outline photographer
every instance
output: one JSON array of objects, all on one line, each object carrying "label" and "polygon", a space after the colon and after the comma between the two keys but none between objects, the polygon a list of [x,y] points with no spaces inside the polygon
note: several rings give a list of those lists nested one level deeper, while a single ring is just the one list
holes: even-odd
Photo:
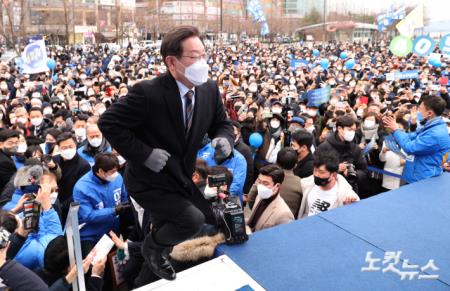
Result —
[{"label": "photographer", "polygon": [[[62,229],[60,220],[56,211],[52,208],[51,199],[52,193],[55,193],[57,188],[56,178],[51,172],[44,172],[39,181],[39,189],[33,202],[41,206],[37,208],[39,212],[33,214],[32,218],[35,222],[31,224],[33,228],[27,228],[26,213],[24,222],[18,220],[13,216],[6,216],[2,213],[1,226],[12,225],[15,232],[23,238],[20,243],[24,242],[15,256],[15,259],[22,264],[32,270],[35,270],[43,267],[43,259],[45,249],[50,241],[57,236],[62,234]],[[38,223],[38,227],[34,228],[34,223]],[[32,200],[31,198],[26,200]]]},{"label": "photographer", "polygon": [[129,205],[124,204],[128,202],[127,193],[122,178],[118,172],[119,163],[117,158],[114,154],[108,153],[103,153],[96,156],[94,165],[91,171],[84,175],[74,186],[73,195],[74,201],[80,202],[80,208],[78,213],[79,219],[79,223],[87,223],[80,231],[80,236],[82,243],[83,255],[88,254],[102,236],[112,230],[119,234],[119,215],[123,215],[130,209]]},{"label": "photographer", "polygon": [[358,182],[365,180],[367,169],[367,162],[364,157],[362,151],[355,142],[356,121],[350,116],[346,115],[337,118],[336,125],[336,131],[328,136],[328,138],[318,147],[317,152],[318,154],[325,153],[329,153],[339,159],[339,166],[338,173],[344,176],[347,181],[351,184],[354,190],[358,193]]}]

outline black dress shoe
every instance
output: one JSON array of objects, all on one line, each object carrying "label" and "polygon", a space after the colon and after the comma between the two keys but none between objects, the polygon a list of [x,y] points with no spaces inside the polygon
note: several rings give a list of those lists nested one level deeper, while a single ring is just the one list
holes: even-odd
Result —
[{"label": "black dress shoe", "polygon": [[158,276],[163,279],[170,280],[176,280],[176,273],[168,259],[168,255],[165,254],[164,249],[159,249],[161,248],[155,249],[150,247],[144,242],[141,248],[141,252],[148,266],[154,274]]}]

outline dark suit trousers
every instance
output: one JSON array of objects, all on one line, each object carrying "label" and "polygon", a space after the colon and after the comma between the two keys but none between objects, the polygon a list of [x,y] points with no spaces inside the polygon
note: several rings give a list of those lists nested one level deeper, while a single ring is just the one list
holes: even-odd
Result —
[{"label": "dark suit trousers", "polygon": [[136,193],[131,193],[131,196],[147,211],[148,209],[152,223],[152,236],[155,243],[162,247],[173,246],[186,240],[197,234],[202,227],[205,221],[204,215],[193,203],[180,193],[173,191],[158,189],[150,189],[152,190]]}]

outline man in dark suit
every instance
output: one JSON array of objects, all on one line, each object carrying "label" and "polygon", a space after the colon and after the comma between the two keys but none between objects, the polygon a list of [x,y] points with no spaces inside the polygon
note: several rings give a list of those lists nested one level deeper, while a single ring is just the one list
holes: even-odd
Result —
[{"label": "man in dark suit", "polygon": [[111,106],[100,118],[99,127],[108,141],[128,162],[125,174],[125,182],[129,193],[144,209],[149,211],[152,219],[152,229],[143,242],[142,253],[151,270],[163,279],[174,280],[176,275],[166,255],[171,247],[195,235],[201,228],[205,222],[213,223],[214,217],[209,205],[195,186],[191,179],[194,170],[197,152],[206,133],[213,139],[212,143],[216,155],[226,157],[230,155],[233,143],[233,129],[226,115],[216,83],[208,80],[208,69],[204,47],[197,28],[189,26],[182,26],[174,29],[166,35],[161,45],[161,54],[169,72],[150,81],[142,81],[133,86],[127,96]]},{"label": "man in dark suit", "polygon": [[5,186],[17,170],[14,162],[11,157],[16,153],[18,146],[19,140],[19,136],[18,132],[13,130],[8,129],[4,129],[0,131],[0,192],[2,192]]}]

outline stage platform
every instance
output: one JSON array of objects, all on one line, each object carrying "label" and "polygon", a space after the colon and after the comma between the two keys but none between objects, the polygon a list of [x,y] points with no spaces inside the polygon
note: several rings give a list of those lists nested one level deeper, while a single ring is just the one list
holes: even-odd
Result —
[{"label": "stage platform", "polygon": [[[234,246],[221,245],[217,249],[218,255],[225,254],[265,289],[270,290],[430,290],[450,290],[450,173],[441,176],[416,183],[337,209],[312,217],[255,233],[246,244]],[[367,252],[372,252],[371,258],[378,259],[373,265],[375,271],[361,271],[370,265],[366,260]],[[389,252],[393,252],[397,255],[400,250],[400,261],[388,260]],[[430,261],[434,259],[434,265],[423,269]],[[437,279],[431,276],[439,275]]]}]

